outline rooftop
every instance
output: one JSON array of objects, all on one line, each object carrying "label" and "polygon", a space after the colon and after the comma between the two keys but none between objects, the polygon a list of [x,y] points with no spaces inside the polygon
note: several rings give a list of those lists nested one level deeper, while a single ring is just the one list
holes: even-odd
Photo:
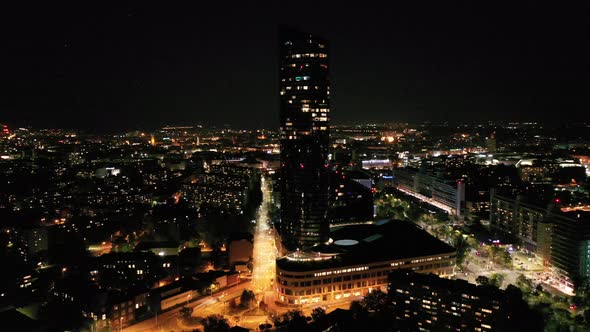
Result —
[{"label": "rooftop", "polygon": [[450,294],[457,296],[461,296],[463,293],[485,297],[495,296],[498,297],[506,295],[506,291],[492,286],[483,286],[469,283],[467,280],[459,279],[449,279],[443,278],[431,273],[427,274],[417,273],[409,270],[401,269],[389,273],[389,282],[394,285],[398,286],[404,283],[416,283],[415,287],[429,286],[429,289],[445,290]]},{"label": "rooftop", "polygon": [[412,223],[404,221],[394,220],[390,221],[381,221],[377,223],[353,225],[331,228],[331,241],[314,247],[304,252],[294,252],[277,260],[277,267],[283,270],[298,272],[364,264],[449,253],[454,253],[455,249],[432,236]]}]

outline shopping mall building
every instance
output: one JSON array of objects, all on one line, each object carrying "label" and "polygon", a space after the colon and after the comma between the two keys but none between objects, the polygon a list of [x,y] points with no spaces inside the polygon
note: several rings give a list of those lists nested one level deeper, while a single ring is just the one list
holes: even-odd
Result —
[{"label": "shopping mall building", "polygon": [[316,246],[306,251],[296,251],[277,260],[275,291],[279,302],[295,305],[339,300],[347,297],[364,295],[373,289],[380,289],[386,291],[388,283],[388,272],[402,268],[422,273],[434,273],[442,277],[450,277],[454,271],[456,255],[455,249],[409,222],[384,220],[370,224],[349,225],[331,228],[329,243]]}]

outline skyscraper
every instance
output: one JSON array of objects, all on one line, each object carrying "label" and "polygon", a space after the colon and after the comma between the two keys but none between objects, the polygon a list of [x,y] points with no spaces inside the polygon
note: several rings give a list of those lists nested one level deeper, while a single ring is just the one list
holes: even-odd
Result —
[{"label": "skyscraper", "polygon": [[281,178],[280,182],[281,198],[281,218],[280,231],[284,246],[290,250],[306,248],[327,240],[329,231],[327,215],[328,203],[328,181],[329,163],[328,159],[329,139],[329,111],[328,43],[324,40],[313,35],[288,28],[280,28],[280,103],[281,139]]}]

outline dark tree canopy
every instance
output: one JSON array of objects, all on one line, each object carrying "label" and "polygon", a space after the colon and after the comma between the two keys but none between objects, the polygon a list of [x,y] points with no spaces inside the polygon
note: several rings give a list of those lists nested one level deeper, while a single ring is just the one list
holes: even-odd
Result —
[{"label": "dark tree canopy", "polygon": [[230,330],[230,326],[228,321],[222,316],[224,315],[217,314],[211,315],[202,320],[202,324],[204,328],[204,332],[225,332]]}]

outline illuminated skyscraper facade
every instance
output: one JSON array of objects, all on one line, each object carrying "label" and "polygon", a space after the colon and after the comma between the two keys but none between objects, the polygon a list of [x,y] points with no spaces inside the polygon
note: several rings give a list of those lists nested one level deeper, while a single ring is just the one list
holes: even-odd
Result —
[{"label": "illuminated skyscraper facade", "polygon": [[327,240],[329,226],[327,217],[329,188],[328,181],[329,163],[328,159],[329,141],[329,86],[328,63],[328,45],[326,41],[316,36],[283,27],[280,32],[280,105],[281,137],[281,217],[280,232],[285,248],[290,250],[307,248]]}]

